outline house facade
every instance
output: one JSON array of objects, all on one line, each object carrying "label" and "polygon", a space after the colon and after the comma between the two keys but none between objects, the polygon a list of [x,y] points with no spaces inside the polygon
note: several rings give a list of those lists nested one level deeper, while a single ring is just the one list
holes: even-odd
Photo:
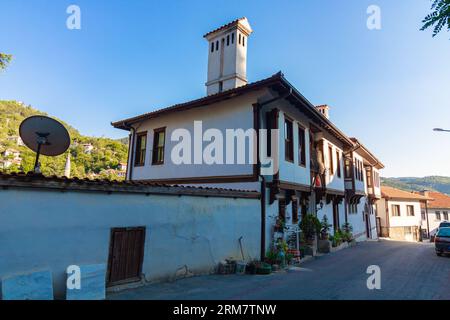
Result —
[{"label": "house facade", "polygon": [[397,240],[415,241],[419,241],[421,237],[422,223],[421,205],[426,203],[431,198],[415,193],[409,192],[386,186],[381,187],[382,198],[377,201],[377,218],[379,219],[381,229],[380,231],[382,236]]},{"label": "house facade", "polygon": [[316,214],[320,220],[326,215],[332,226],[332,233],[347,222],[353,225],[358,241],[376,237],[376,221],[373,208],[374,200],[380,196],[379,184],[373,184],[383,166],[362,144],[343,133],[330,119],[330,109],[327,105],[314,106],[280,72],[268,78],[251,83],[247,82],[246,68],[248,40],[253,30],[245,17],[234,21],[208,33],[204,36],[208,43],[208,71],[205,97],[111,123],[114,127],[129,131],[129,155],[126,176],[127,180],[171,184],[203,186],[257,191],[261,193],[261,258],[273,241],[273,232],[277,219],[282,219],[291,232],[298,232],[298,223],[306,213]]},{"label": "house facade", "polygon": [[427,235],[435,235],[436,232],[441,222],[449,221],[450,205],[450,196],[439,192],[431,191],[424,191],[420,193],[425,196],[431,199],[426,203],[422,203],[422,229],[427,231]]}]

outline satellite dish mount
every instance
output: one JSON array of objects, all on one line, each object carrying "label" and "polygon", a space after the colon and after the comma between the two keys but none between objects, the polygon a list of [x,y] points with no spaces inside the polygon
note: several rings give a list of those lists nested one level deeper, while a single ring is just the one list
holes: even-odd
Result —
[{"label": "satellite dish mount", "polygon": [[59,122],[51,118],[44,116],[31,116],[22,122],[19,129],[19,133],[25,145],[32,150],[36,152],[36,157],[34,167],[34,173],[41,173],[39,159],[40,155],[55,156],[62,154],[67,150],[70,145],[70,138],[69,134],[63,125]]}]

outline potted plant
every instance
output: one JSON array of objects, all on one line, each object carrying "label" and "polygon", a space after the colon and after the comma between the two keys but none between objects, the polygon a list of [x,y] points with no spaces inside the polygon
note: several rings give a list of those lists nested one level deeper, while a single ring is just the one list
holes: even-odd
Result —
[{"label": "potted plant", "polygon": [[318,251],[321,253],[329,253],[331,250],[332,243],[329,239],[330,235],[329,234],[330,229],[332,225],[328,223],[328,219],[326,215],[324,215],[321,221],[320,238],[318,241]]},{"label": "potted plant", "polygon": [[316,235],[320,232],[321,228],[321,224],[317,217],[315,215],[311,214],[306,214],[302,219],[300,223],[300,228],[302,232],[304,238],[307,243],[311,245],[314,240]]},{"label": "potted plant", "polygon": [[352,235],[353,228],[351,224],[347,222],[342,225],[342,237],[343,241],[350,242],[354,241],[353,240],[353,233]]},{"label": "potted plant", "polygon": [[274,226],[274,232],[278,232],[283,233],[285,228],[285,222],[282,218],[278,217],[277,216],[276,222]]},{"label": "potted plant", "polygon": [[322,241],[323,240],[328,240],[330,228],[333,226],[330,223],[329,225],[328,219],[326,215],[324,215],[321,222],[321,228],[320,233]]},{"label": "potted plant", "polygon": [[332,245],[333,247],[337,247],[341,245],[343,240],[343,236],[341,230],[339,229],[335,231],[334,236],[330,239],[332,239]]}]

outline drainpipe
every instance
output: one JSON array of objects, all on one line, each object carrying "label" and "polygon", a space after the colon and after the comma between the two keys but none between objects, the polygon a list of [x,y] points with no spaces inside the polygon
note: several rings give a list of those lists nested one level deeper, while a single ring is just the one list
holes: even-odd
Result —
[{"label": "drainpipe", "polygon": [[261,261],[264,261],[265,257],[265,246],[266,241],[265,237],[266,233],[266,180],[264,176],[260,175],[261,179],[262,179],[261,184],[261,250],[260,255]]},{"label": "drainpipe", "polygon": [[131,152],[128,157],[128,161],[127,168],[129,172],[129,177],[128,175],[127,180],[132,180],[133,168],[134,160],[135,142],[134,144],[135,138],[136,130],[131,126],[124,124],[126,128],[130,130],[130,136],[131,138],[129,142],[131,148],[129,146],[129,150],[131,149]]}]

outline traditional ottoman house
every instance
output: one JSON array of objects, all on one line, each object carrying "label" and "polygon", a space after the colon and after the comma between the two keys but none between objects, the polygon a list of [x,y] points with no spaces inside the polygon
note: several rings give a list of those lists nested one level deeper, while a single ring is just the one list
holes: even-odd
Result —
[{"label": "traditional ottoman house", "polygon": [[422,223],[421,210],[421,204],[425,205],[430,198],[413,192],[409,192],[386,186],[381,187],[382,198],[377,203],[377,218],[379,218],[382,236],[397,240],[415,241],[419,241]]},{"label": "traditional ottoman house", "polygon": [[381,198],[380,171],[384,166],[357,138],[350,138],[354,143],[354,147],[347,152],[345,156],[345,169],[346,205],[347,213],[346,222],[348,222],[353,226],[354,236],[357,240],[374,239],[378,238],[377,227],[380,227],[376,220],[376,201]]},{"label": "traditional ottoman house", "polygon": [[[112,123],[114,127],[130,132],[129,156],[126,176],[128,180],[249,190],[261,191],[261,258],[271,245],[274,226],[278,217],[294,232],[302,215],[316,212],[320,220],[325,214],[336,230],[346,221],[344,162],[344,155],[358,146],[329,120],[329,106],[314,106],[279,72],[270,77],[251,83],[247,82],[246,68],[248,40],[252,30],[246,18],[241,18],[208,33],[204,37],[208,42],[208,70],[205,97],[175,105]],[[369,160],[368,165],[376,162]]]}]

